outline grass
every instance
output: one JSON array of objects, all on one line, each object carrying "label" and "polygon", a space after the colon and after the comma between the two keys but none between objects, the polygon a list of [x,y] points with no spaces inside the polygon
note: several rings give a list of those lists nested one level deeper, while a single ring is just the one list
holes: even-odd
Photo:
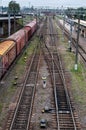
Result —
[{"label": "grass", "polygon": [[8,95],[12,93],[16,90],[16,87],[13,85],[9,87],[7,91]]},{"label": "grass", "polygon": [[57,18],[59,19],[63,19],[62,15],[58,15]]},{"label": "grass", "polygon": [[29,23],[29,21],[33,20],[33,17],[31,16],[26,16],[26,17],[22,19],[18,19],[17,22],[18,23],[23,26],[23,22],[25,21]]},{"label": "grass", "polygon": [[23,22],[22,19],[18,19],[17,22],[18,23],[23,26]]}]

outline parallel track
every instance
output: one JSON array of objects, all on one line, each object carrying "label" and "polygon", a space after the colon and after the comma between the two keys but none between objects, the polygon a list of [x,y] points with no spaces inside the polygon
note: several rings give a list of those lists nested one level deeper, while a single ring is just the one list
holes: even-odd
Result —
[{"label": "parallel track", "polygon": [[[51,117],[53,117],[52,122],[48,125],[50,126],[44,129],[49,130],[80,130],[80,125],[78,121],[77,122],[77,118],[74,113],[75,113],[75,109],[74,111],[73,108],[71,104],[70,98],[66,85],[64,73],[65,70],[64,69],[62,66],[60,55],[57,50],[56,48],[56,44],[57,38],[56,36],[56,31],[54,27],[51,19],[49,21],[48,19],[50,25],[49,26],[48,31],[47,29],[47,34],[51,36],[50,37],[48,45],[47,46],[47,41],[44,41],[47,39],[45,39],[41,45],[42,52],[44,56],[46,62],[48,66],[49,74],[50,72],[51,82],[53,87],[53,91],[54,101],[52,99],[53,107],[55,107]],[[36,54],[34,51],[33,61],[32,59],[30,67],[28,70],[25,78],[25,82],[24,82],[22,91],[20,95],[19,101],[15,110],[15,112],[13,116],[13,119],[9,128],[5,130],[35,130],[35,123],[33,127],[30,123],[32,105],[34,98],[35,89],[37,81],[38,73],[38,66],[39,56],[39,52],[38,50]],[[45,35],[46,33],[46,32],[42,32],[42,35]],[[39,130],[40,130],[40,128],[36,128]],[[42,37],[47,38],[44,36]],[[45,31],[45,29],[43,30]]]},{"label": "parallel track", "polygon": [[[84,48],[78,43],[78,52],[83,60],[86,65],[86,52]],[[75,49],[76,48],[76,44],[77,42],[76,38],[72,37],[72,45]],[[69,37],[70,34],[69,31],[65,28],[64,29],[64,33],[69,40],[70,35]],[[58,25],[62,28],[60,29],[63,29],[63,26],[59,23],[61,22],[57,21]]]},{"label": "parallel track", "polygon": [[8,127],[5,129],[12,130],[28,130],[30,121],[31,113],[32,105],[34,98],[35,89],[37,80],[38,72],[38,68],[39,54],[38,47],[37,47],[34,52],[34,54],[32,58],[30,66],[27,71],[23,85],[23,87],[20,95],[19,98],[15,111],[13,115],[13,118],[10,120],[12,120],[9,127],[7,124]]},{"label": "parallel track", "polygon": [[58,130],[63,130],[61,129],[68,130],[80,130],[79,126],[79,122],[74,121],[76,120],[74,116],[73,110],[71,105],[70,100],[67,89],[66,89],[64,85],[64,81],[63,81],[64,79],[62,75],[63,75],[63,68],[58,70],[59,66],[58,68],[57,62],[59,65],[59,62],[57,56],[58,54],[57,53],[53,53],[53,60],[51,55],[50,57],[48,53],[48,52],[43,55],[45,55],[45,59],[48,65],[49,71],[51,76],[52,82],[54,89],[54,93],[55,99],[56,109],[57,113],[56,113],[58,128],[57,126]]},{"label": "parallel track", "polygon": [[[71,101],[70,103],[70,98],[68,92],[68,90],[67,90],[65,81],[64,74],[61,61],[60,57],[57,51],[55,52],[54,53],[52,49],[52,53],[46,44],[45,45],[43,52],[43,53],[45,57],[45,59],[48,65],[49,71],[51,76],[52,82],[54,89],[55,101],[56,105],[56,109],[57,113],[56,113],[58,128],[56,129],[61,130],[80,130],[80,126],[78,122],[76,120],[74,116],[74,112],[72,108]],[[55,40],[56,39],[52,40],[52,37],[51,40],[52,44],[55,46],[54,50],[56,47],[54,42]],[[51,25],[50,28],[52,25],[51,23]],[[51,31],[50,34],[52,33]]]}]

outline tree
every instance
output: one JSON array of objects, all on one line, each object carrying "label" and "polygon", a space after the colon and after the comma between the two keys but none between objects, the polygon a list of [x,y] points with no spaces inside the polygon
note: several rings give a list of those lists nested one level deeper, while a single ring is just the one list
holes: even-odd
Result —
[{"label": "tree", "polygon": [[8,12],[11,14],[18,14],[20,11],[20,7],[18,3],[15,2],[17,1],[10,1],[8,7]]},{"label": "tree", "polygon": [[72,18],[75,14],[76,9],[71,8],[67,8],[65,11],[66,15],[70,18]]},{"label": "tree", "polygon": [[86,9],[82,7],[81,7],[77,9],[77,13],[78,11],[77,15],[79,15],[80,19],[85,20],[86,13]]},{"label": "tree", "polygon": [[[18,3],[15,2],[17,1],[10,1],[9,4],[8,9],[8,13],[9,15],[12,14],[14,15],[14,33],[16,30],[16,13],[17,15],[20,11],[20,7]],[[9,19],[10,19],[10,18],[9,17]]]}]

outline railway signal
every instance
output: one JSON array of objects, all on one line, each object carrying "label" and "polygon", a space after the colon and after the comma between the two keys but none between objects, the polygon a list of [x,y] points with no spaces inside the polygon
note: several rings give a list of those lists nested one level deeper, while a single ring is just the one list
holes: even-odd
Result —
[{"label": "railway signal", "polygon": [[46,76],[44,76],[42,77],[43,83],[43,88],[46,88]]},{"label": "railway signal", "polygon": [[11,22],[10,17],[10,13],[8,13],[8,35],[9,37],[11,32],[10,31],[11,27],[11,23],[9,22]]}]

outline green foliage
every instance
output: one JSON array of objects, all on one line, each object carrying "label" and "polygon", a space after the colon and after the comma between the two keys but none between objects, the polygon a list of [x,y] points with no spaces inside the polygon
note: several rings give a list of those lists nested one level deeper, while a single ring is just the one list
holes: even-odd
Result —
[{"label": "green foliage", "polygon": [[22,19],[18,19],[17,22],[19,24],[23,26],[23,24]]},{"label": "green foliage", "polygon": [[63,19],[62,15],[58,15],[57,18],[59,19]]},{"label": "green foliage", "polygon": [[19,4],[14,1],[10,1],[9,4],[8,8],[8,12],[12,14],[18,14],[20,12],[20,8]]},{"label": "green foliage", "polygon": [[80,19],[85,20],[86,20],[86,8],[81,7],[76,9],[72,8],[69,8],[65,10],[65,14],[70,18],[75,18],[76,19],[80,17]]},{"label": "green foliage", "polygon": [[[7,90],[8,95],[12,94],[16,89],[13,84],[12,86],[10,86]],[[14,82],[13,80],[12,82]]]}]

